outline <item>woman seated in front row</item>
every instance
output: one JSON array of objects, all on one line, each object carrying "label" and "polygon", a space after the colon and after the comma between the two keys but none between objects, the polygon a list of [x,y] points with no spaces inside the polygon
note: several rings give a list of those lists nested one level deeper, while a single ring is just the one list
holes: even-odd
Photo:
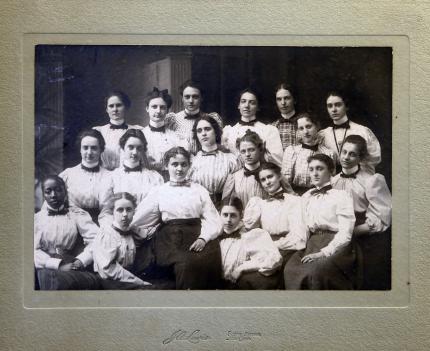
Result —
[{"label": "woman seated in front row", "polygon": [[345,140],[340,156],[342,171],[332,179],[332,188],[346,190],[352,194],[356,219],[353,235],[360,247],[363,258],[360,266],[363,271],[363,289],[389,289],[391,272],[391,234],[390,230],[392,205],[391,194],[383,175],[377,173],[373,174],[360,166],[361,162],[367,158],[367,144],[364,138],[358,135],[348,135]]},{"label": "woman seated in front row", "polygon": [[233,288],[253,290],[260,289],[276,289],[279,284],[279,276],[275,272],[279,269],[282,264],[282,258],[278,249],[267,232],[259,228],[253,229],[249,231],[245,229],[241,220],[243,212],[243,205],[239,198],[234,197],[224,199],[221,211],[221,217],[223,222],[224,232],[219,238],[222,258],[223,272],[223,277],[227,282],[227,288]]},{"label": "woman seated in front row", "polygon": [[136,206],[136,200],[132,195],[126,192],[121,192],[113,195],[106,204],[107,210],[112,216],[113,221],[110,226],[104,225],[95,239],[92,248],[94,263],[94,269],[102,279],[101,285],[105,289],[137,289],[151,284],[142,280],[132,272],[136,255],[136,247],[134,238],[137,234],[130,229],[130,224],[134,215]]},{"label": "woman seated in front row", "polygon": [[309,169],[314,189],[310,190],[303,195],[304,216],[310,236],[305,249],[294,254],[285,266],[284,277],[286,289],[339,290],[347,290],[355,288],[354,270],[355,266],[355,252],[352,247],[351,242],[355,219],[352,197],[344,190],[333,189],[330,183],[331,175],[335,167],[332,159],[325,154],[317,154],[309,157]]},{"label": "woman seated in front row", "polygon": [[[264,198],[254,197],[250,199],[245,209],[243,221],[246,229],[249,230],[256,228],[260,228],[266,231],[270,234],[273,241],[283,257],[283,266],[296,251],[304,249],[307,241],[307,232],[302,214],[301,198],[286,191],[282,184],[281,168],[272,163],[263,163],[260,168],[257,179],[267,194]],[[282,274],[279,275],[280,283],[279,288],[283,286]]]},{"label": "woman seated in front row", "polygon": [[187,179],[187,174],[190,167],[190,153],[181,147],[174,147],[166,152],[164,161],[169,173],[170,180],[152,191],[137,207],[133,220],[132,225],[145,229],[160,224],[154,237],[154,246],[155,262],[157,266],[170,268],[173,272],[176,282],[176,289],[216,289],[219,285],[221,274],[221,259],[219,241],[215,239],[222,233],[222,224],[220,216],[210,198],[208,191],[202,186]]},{"label": "woman seated in front row", "polygon": [[[99,280],[95,274],[86,269],[92,262],[91,245],[97,233],[99,228],[91,219],[90,215],[82,209],[69,206],[66,187],[63,179],[55,175],[47,177],[42,184],[44,203],[40,211],[34,217],[34,261],[40,290],[63,290],[68,289],[79,290],[99,288]],[[78,243],[78,236],[82,237],[85,247],[82,252]]]}]

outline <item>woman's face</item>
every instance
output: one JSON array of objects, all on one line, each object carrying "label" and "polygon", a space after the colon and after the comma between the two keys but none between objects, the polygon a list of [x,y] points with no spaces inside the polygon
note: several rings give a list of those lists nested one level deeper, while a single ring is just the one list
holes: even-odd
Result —
[{"label": "woman's face", "polygon": [[125,110],[126,110],[125,106],[122,101],[118,96],[112,96],[108,99],[107,104],[106,111],[108,114],[110,119],[113,120],[124,120],[125,118]]},{"label": "woman's face", "polygon": [[148,112],[150,120],[153,122],[158,123],[164,121],[165,117],[167,113],[167,105],[163,98],[159,97],[150,100],[148,106],[146,107],[146,111]]},{"label": "woman's face", "polygon": [[294,109],[294,99],[289,90],[283,89],[279,89],[276,93],[276,100],[277,106],[279,110],[282,114],[287,114],[293,111]]},{"label": "woman's face", "polygon": [[241,116],[248,118],[255,116],[258,108],[258,102],[256,96],[253,94],[248,92],[244,92],[246,93],[242,94],[239,103],[238,108],[241,114]]},{"label": "woman's face", "polygon": [[81,141],[81,146],[80,150],[81,158],[84,161],[88,163],[94,163],[99,162],[101,152],[98,140],[97,138],[89,136],[85,136]]},{"label": "woman's face", "polygon": [[200,109],[201,99],[201,95],[199,89],[192,87],[187,87],[183,90],[182,99],[184,107],[184,108],[191,112],[197,111]]},{"label": "woman's face", "polygon": [[184,181],[187,175],[190,165],[188,160],[185,156],[181,154],[174,155],[176,156],[170,158],[168,164],[167,168],[169,173],[170,179],[170,180],[177,181],[177,182]]},{"label": "woman's face", "polygon": [[274,194],[275,193],[280,189],[281,185],[281,178],[280,174],[279,174],[273,170],[268,169],[264,169],[259,172],[259,176],[260,182],[264,190],[270,194]]},{"label": "woman's face", "polygon": [[138,138],[134,137],[129,137],[126,142],[124,146],[124,160],[129,166],[133,167],[138,165],[142,159],[143,153],[144,153],[144,149],[142,141]]},{"label": "woman's face", "polygon": [[66,196],[66,191],[63,184],[54,179],[47,179],[43,184],[43,195],[45,200],[49,206],[54,209],[59,209],[64,203]]},{"label": "woman's face", "polygon": [[135,210],[133,203],[129,200],[122,198],[115,201],[113,213],[114,222],[118,225],[120,230],[127,230],[132,220]]},{"label": "woman's face", "polygon": [[327,105],[327,110],[331,119],[334,121],[337,121],[341,119],[346,115],[347,109],[342,97],[336,96],[331,96],[333,95],[329,96],[326,103]]},{"label": "woman's face", "polygon": [[315,124],[307,118],[301,118],[297,120],[298,137],[299,136],[304,144],[312,144],[315,142],[317,133],[317,128]]},{"label": "woman's face", "polygon": [[215,131],[211,124],[207,121],[206,120],[203,120],[199,121],[196,127],[196,131],[197,137],[202,147],[207,147],[212,146],[216,144],[216,136]]},{"label": "woman's face", "polygon": [[343,146],[340,155],[340,163],[343,169],[349,169],[353,168],[358,165],[360,161],[359,150],[357,145],[352,143],[347,142]]},{"label": "woman's face", "polygon": [[320,187],[330,181],[331,175],[328,169],[328,166],[323,162],[319,160],[312,160],[309,164],[309,171],[312,184],[318,187]]},{"label": "woman's face", "polygon": [[259,162],[260,158],[260,150],[253,142],[247,141],[242,141],[239,146],[239,150],[241,158],[244,163],[248,165],[254,165]]},{"label": "woman's face", "polygon": [[240,221],[240,214],[238,210],[233,206],[226,206],[228,205],[222,207],[221,213],[221,217],[223,224],[224,230],[228,232],[234,230],[238,225]]}]

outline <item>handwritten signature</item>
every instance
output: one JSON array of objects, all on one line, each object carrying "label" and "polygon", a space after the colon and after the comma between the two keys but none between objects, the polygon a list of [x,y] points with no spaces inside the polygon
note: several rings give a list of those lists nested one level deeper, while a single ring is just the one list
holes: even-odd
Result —
[{"label": "handwritten signature", "polygon": [[211,339],[211,337],[206,334],[202,333],[201,330],[197,329],[190,333],[184,330],[178,329],[180,330],[175,331],[171,336],[163,340],[162,344],[168,344],[174,341],[187,341],[191,343],[196,344],[200,342],[201,341],[205,341],[209,339]]},{"label": "handwritten signature", "polygon": [[[161,342],[165,345],[175,341],[185,341],[194,344],[211,339],[211,337],[203,332],[201,330],[197,329],[191,332],[184,330],[180,329],[175,331],[167,338]],[[258,332],[249,332],[247,331],[243,332],[233,331],[229,330],[225,339],[225,341],[236,341],[240,342],[250,340],[254,337],[260,337],[263,335]]]}]

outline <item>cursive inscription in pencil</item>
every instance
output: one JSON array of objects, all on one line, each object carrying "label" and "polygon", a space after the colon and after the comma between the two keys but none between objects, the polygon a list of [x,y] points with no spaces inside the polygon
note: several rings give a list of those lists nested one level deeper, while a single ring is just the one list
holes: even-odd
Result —
[{"label": "cursive inscription in pencil", "polygon": [[175,331],[167,338],[162,341],[163,344],[168,344],[174,341],[186,341],[190,343],[195,344],[199,343],[201,341],[205,341],[212,338],[210,336],[202,332],[201,330],[197,329],[191,332],[189,332],[185,330],[180,329]]}]

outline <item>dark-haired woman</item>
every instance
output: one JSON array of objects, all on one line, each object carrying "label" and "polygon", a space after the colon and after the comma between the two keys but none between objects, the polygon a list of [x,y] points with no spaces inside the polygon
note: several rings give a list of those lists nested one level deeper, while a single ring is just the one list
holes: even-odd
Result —
[{"label": "dark-haired woman", "polygon": [[[90,247],[99,229],[88,214],[80,208],[69,206],[66,186],[62,178],[55,176],[48,176],[42,183],[44,202],[41,209],[34,217],[34,261],[37,272],[38,282],[41,290],[90,289],[99,289],[99,282],[95,274],[83,270],[92,263],[92,256]],[[83,250],[78,244],[78,237],[81,237],[85,245]]]},{"label": "dark-haired woman", "polygon": [[68,192],[70,205],[81,208],[88,212],[95,223],[98,223],[98,217],[103,204],[109,195],[109,182],[110,172],[100,165],[100,157],[105,147],[105,142],[100,132],[91,128],[80,133],[77,139],[77,143],[81,156],[81,163],[77,166],[65,169],[59,176],[64,180]]},{"label": "dark-haired woman", "polygon": [[223,128],[223,133],[222,144],[232,152],[238,155],[238,151],[236,148],[237,139],[242,137],[248,129],[258,134],[265,144],[265,152],[264,159],[269,162],[272,162],[280,166],[282,162],[283,149],[278,129],[274,126],[265,124],[259,121],[258,120],[256,115],[258,110],[258,100],[257,95],[252,89],[246,89],[241,92],[238,106],[241,116],[239,122],[232,126],[229,125]]},{"label": "dark-haired woman", "polygon": [[[260,168],[257,179],[267,194],[264,198],[256,197],[251,198],[246,206],[243,221],[247,230],[255,228],[260,228],[265,230],[270,234],[272,239],[283,257],[283,266],[287,262],[292,255],[298,250],[304,249],[307,241],[307,232],[302,213],[302,202],[300,197],[288,193],[282,184],[282,180],[281,169],[276,165],[272,163],[263,163]],[[282,286],[283,279],[281,278],[280,286]]]},{"label": "dark-haired woman", "polygon": [[113,91],[107,95],[105,99],[106,111],[109,117],[109,123],[102,126],[97,126],[93,128],[99,131],[102,135],[106,143],[105,149],[101,156],[102,165],[108,170],[112,170],[120,166],[120,153],[119,140],[126,131],[130,129],[142,129],[142,127],[137,125],[128,125],[126,122],[126,114],[131,105],[131,102],[128,96],[124,93],[120,91]]},{"label": "dark-haired woman", "polygon": [[130,224],[134,215],[136,206],[136,200],[132,195],[126,192],[113,194],[106,204],[106,211],[112,215],[112,221],[111,225],[103,226],[94,241],[92,248],[94,263],[94,269],[103,280],[102,285],[104,289],[136,289],[151,284],[142,280],[132,272],[136,255],[135,233],[130,228]]},{"label": "dark-haired woman", "polygon": [[247,231],[244,227],[242,222],[243,208],[242,202],[237,198],[233,197],[228,199],[224,199],[220,214],[223,222],[223,227],[224,231],[220,237],[220,245],[223,269],[223,276],[225,280],[232,283],[234,287],[241,289],[253,290],[258,289],[275,289],[278,287],[279,279],[275,273],[282,264],[282,257],[267,231],[257,228]]},{"label": "dark-haired woman", "polygon": [[354,237],[362,249],[363,261],[363,288],[370,289],[385,289],[389,287],[391,266],[390,259],[391,241],[389,228],[391,223],[392,200],[390,191],[382,174],[373,174],[361,168],[360,164],[367,156],[367,148],[366,141],[360,135],[349,135],[345,140],[340,156],[342,171],[332,179],[332,188],[346,190],[352,195],[354,202],[354,208],[356,219],[354,231]]},{"label": "dark-haired woman", "polygon": [[337,157],[337,162],[339,165],[339,159],[345,140],[348,135],[360,135],[366,140],[368,152],[367,156],[361,160],[361,167],[371,173],[375,173],[375,168],[381,161],[381,150],[379,142],[375,135],[369,128],[351,121],[347,115],[348,107],[348,103],[344,94],[337,91],[333,91],[328,93],[326,101],[327,110],[333,124],[319,132],[319,136],[322,145],[334,151]]},{"label": "dark-haired woman", "polygon": [[250,198],[255,197],[264,197],[264,191],[260,183],[256,180],[256,176],[259,171],[264,151],[264,147],[263,142],[257,133],[248,130],[241,138],[237,140],[236,145],[243,163],[243,167],[227,177],[224,187],[222,196],[223,200],[229,198],[236,197],[240,199],[245,208]]},{"label": "dark-haired woman", "polygon": [[304,216],[310,236],[305,249],[294,254],[285,266],[284,275],[285,289],[336,290],[349,290],[355,287],[354,269],[355,265],[355,253],[351,244],[352,233],[355,220],[352,197],[345,190],[332,189],[330,181],[334,166],[334,162],[329,156],[322,154],[315,154],[309,158],[309,168],[312,182],[315,188],[307,192],[302,196],[304,208]]},{"label": "dark-haired woman", "polygon": [[154,238],[155,242],[155,261],[158,266],[169,268],[173,271],[176,282],[176,289],[213,289],[219,286],[221,275],[221,259],[218,238],[222,230],[222,222],[210,198],[208,191],[202,186],[187,180],[187,175],[190,165],[190,153],[181,147],[175,147],[165,153],[165,164],[169,172],[169,181],[156,189],[142,202],[138,206],[132,224],[141,228],[151,227],[160,224]]},{"label": "dark-haired woman", "polygon": [[226,150],[220,146],[222,130],[216,121],[212,117],[204,116],[197,119],[193,128],[194,137],[200,150],[193,159],[189,175],[191,180],[205,187],[208,191],[217,209],[221,208],[220,207],[224,185],[228,176],[241,168],[240,160],[232,153]]},{"label": "dark-haired woman", "polygon": [[297,140],[300,144],[296,145],[291,145],[285,148],[282,165],[282,173],[293,189],[300,196],[312,187],[309,171],[308,157],[318,153],[327,155],[333,159],[335,159],[335,152],[320,144],[317,138],[317,133],[319,129],[319,125],[318,121],[307,113],[301,113],[296,116]]},{"label": "dark-haired woman", "polygon": [[147,149],[148,167],[161,173],[166,181],[168,180],[168,173],[163,164],[163,158],[166,151],[176,146],[187,146],[186,142],[180,139],[176,133],[170,129],[166,128],[165,121],[166,114],[171,106],[172,104],[172,99],[167,90],[159,90],[155,86],[152,91],[148,93],[145,99],[146,109],[149,116],[149,125],[142,129],[148,144]]}]

